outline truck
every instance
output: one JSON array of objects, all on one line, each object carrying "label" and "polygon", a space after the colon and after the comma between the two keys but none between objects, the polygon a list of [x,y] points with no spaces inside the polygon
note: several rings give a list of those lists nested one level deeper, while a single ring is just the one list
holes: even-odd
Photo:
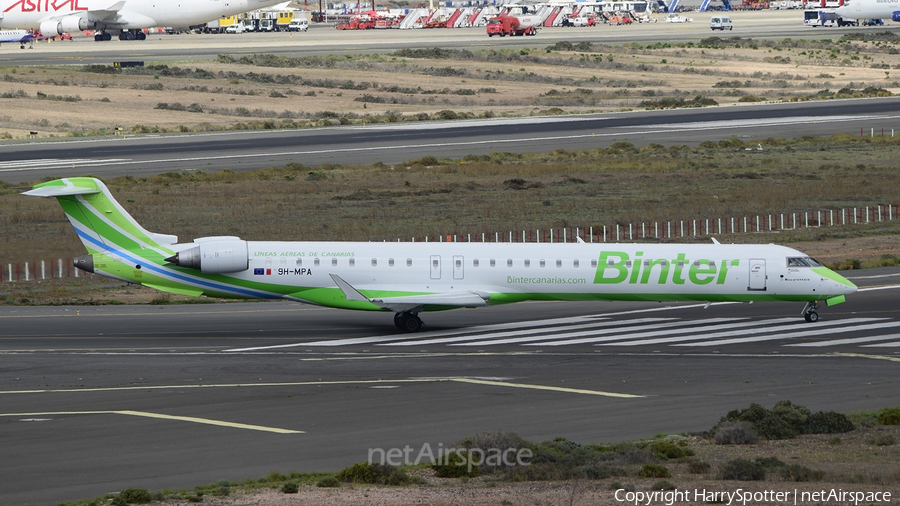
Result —
[{"label": "truck", "polygon": [[539,16],[523,16],[501,15],[496,17],[489,19],[486,26],[487,35],[491,37],[496,34],[502,37],[508,35],[514,35],[518,36],[525,35],[535,36],[542,20]]}]

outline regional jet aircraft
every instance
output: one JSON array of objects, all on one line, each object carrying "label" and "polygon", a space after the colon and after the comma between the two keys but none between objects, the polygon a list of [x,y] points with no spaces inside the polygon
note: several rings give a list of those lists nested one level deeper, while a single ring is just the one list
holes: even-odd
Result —
[{"label": "regional jet aircraft", "polygon": [[33,48],[35,38],[32,32],[25,30],[20,30],[0,30],[0,44],[5,43],[15,42],[20,44],[20,48],[24,50],[26,42],[31,44],[29,48]]},{"label": "regional jet aircraft", "polygon": [[147,36],[140,30],[155,27],[187,27],[198,26],[213,20],[282,3],[283,0],[0,0],[0,28],[14,28],[38,30],[47,37],[86,30],[96,30],[95,41],[111,40],[112,34],[118,34],[119,40],[144,40]]},{"label": "regional jet aircraft", "polygon": [[337,308],[394,312],[394,324],[403,331],[414,332],[423,328],[418,312],[486,306],[530,300],[729,301],[798,301],[806,304],[802,312],[808,322],[817,321],[818,302],[841,303],[857,286],[799,251],[778,245],[672,244],[503,243],[252,242],[229,236],[196,238],[192,243],[179,243],[176,236],[149,232],[136,222],[101,181],[91,178],[69,178],[40,183],[24,195],[57,198],[89,253],[74,260],[77,267],[90,272],[176,294],[230,298],[282,299]]}]

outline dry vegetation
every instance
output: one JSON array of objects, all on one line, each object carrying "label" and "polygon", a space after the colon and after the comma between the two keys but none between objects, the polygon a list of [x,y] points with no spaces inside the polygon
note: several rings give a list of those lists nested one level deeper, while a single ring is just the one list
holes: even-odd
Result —
[{"label": "dry vegetation", "polygon": [[504,50],[464,51],[434,49],[403,50],[388,54],[287,58],[264,55],[237,57],[221,55],[218,61],[117,70],[102,66],[33,68],[12,66],[0,68],[0,137],[19,138],[36,129],[41,136],[108,134],[118,127],[127,132],[180,131],[258,128],[299,128],[339,123],[597,112],[672,105],[701,96],[704,104],[767,100],[803,100],[841,96],[867,96],[897,92],[900,84],[890,73],[900,67],[898,39],[893,33],[870,33],[830,41],[784,40],[779,41],[710,37],[698,43],[615,46],[561,43],[517,51]]}]

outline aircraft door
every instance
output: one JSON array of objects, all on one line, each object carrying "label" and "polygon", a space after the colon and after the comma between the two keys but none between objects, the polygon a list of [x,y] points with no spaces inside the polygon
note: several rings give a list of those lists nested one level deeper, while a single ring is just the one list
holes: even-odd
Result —
[{"label": "aircraft door", "polygon": [[430,279],[433,279],[437,280],[441,279],[441,259],[440,255],[431,255],[430,260]]},{"label": "aircraft door", "polygon": [[749,281],[748,290],[753,291],[764,291],[767,289],[766,284],[766,259],[749,259]]},{"label": "aircraft door", "polygon": [[464,279],[464,265],[463,256],[459,255],[453,255],[453,279],[460,280]]}]

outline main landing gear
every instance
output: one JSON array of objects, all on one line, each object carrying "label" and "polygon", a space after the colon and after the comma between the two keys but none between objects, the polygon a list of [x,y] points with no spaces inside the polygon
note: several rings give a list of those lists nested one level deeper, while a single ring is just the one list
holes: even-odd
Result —
[{"label": "main landing gear", "polygon": [[408,312],[403,312],[401,313],[395,313],[394,318],[394,322],[397,328],[405,332],[417,332],[422,329],[423,325],[424,325],[422,321],[416,314]]},{"label": "main landing gear", "polygon": [[817,311],[819,305],[815,302],[808,302],[804,308],[803,313],[804,317],[807,322],[816,322],[819,317]]}]

